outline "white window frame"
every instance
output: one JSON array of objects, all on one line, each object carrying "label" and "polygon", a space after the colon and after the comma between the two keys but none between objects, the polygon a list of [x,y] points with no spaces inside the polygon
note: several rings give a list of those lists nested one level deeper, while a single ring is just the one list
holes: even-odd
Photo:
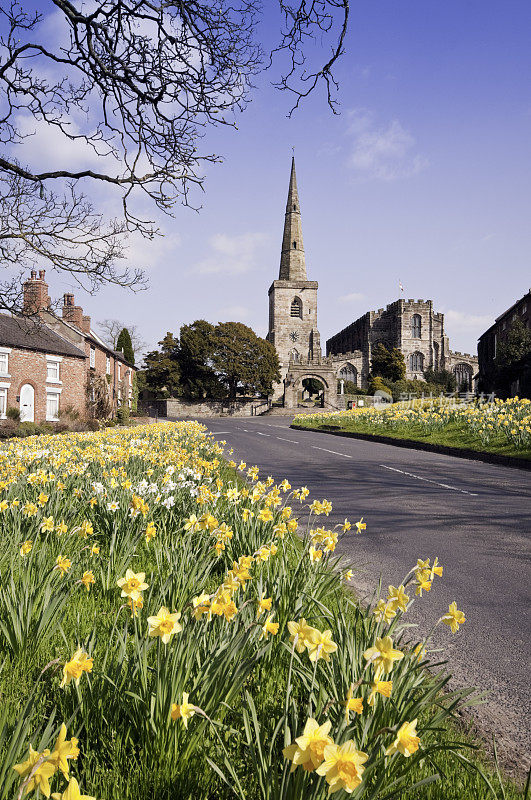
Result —
[{"label": "white window frame", "polygon": [[[59,420],[60,400],[60,395],[63,389],[47,389],[46,394],[46,421],[53,421],[55,422]],[[53,416],[49,415],[48,408],[48,400],[52,398],[56,399],[57,405],[57,416]]]},{"label": "white window frame", "polygon": [[[0,347],[0,356],[2,357],[0,361],[0,375],[7,376],[5,377],[10,377],[9,372],[9,355],[13,350],[10,348],[4,347]],[[3,361],[5,364],[5,371],[3,368],[1,362]]]},{"label": "white window frame", "polygon": [[8,392],[9,384],[0,384],[0,419],[7,419],[8,396]]},{"label": "white window frame", "polygon": [[106,357],[106,374],[109,375],[111,374],[111,362],[110,357],[108,354]]},{"label": "white window frame", "polygon": [[118,400],[121,404],[122,398],[122,392],[121,388],[119,388],[117,394]]},{"label": "white window frame", "polygon": [[121,381],[121,365],[119,362],[117,366],[118,372],[118,380]]},{"label": "white window frame", "polygon": [[90,351],[89,358],[90,368],[95,368],[95,357],[96,351],[95,347],[91,346],[90,347]]},{"label": "white window frame", "polygon": [[[46,355],[46,361],[47,373],[46,382],[61,385],[62,383],[60,379],[60,364],[62,361],[62,357],[54,355]],[[56,377],[50,377],[48,371],[51,366],[56,367]]]},{"label": "white window frame", "polygon": [[132,371],[133,370],[129,369],[128,374],[128,380],[129,386],[132,386]]}]

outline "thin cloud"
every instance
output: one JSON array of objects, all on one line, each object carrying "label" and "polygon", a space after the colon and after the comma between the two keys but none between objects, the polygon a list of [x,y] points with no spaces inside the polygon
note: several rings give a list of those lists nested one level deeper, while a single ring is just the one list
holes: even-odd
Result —
[{"label": "thin cloud", "polygon": [[349,303],[361,301],[361,300],[365,299],[365,295],[361,293],[350,293],[339,297],[339,302],[345,303]]},{"label": "thin cloud", "polygon": [[358,173],[370,178],[389,181],[412,176],[424,170],[429,162],[425,157],[415,152],[416,141],[412,134],[402,126],[397,119],[385,124],[377,124],[372,111],[365,109],[356,109],[349,113],[349,126],[348,133],[352,138],[352,145],[347,165]]},{"label": "thin cloud", "polygon": [[243,317],[248,317],[250,312],[248,308],[243,306],[235,305],[223,308],[220,312],[221,317],[225,319],[229,319],[232,321],[238,320]]},{"label": "thin cloud", "polygon": [[214,235],[210,240],[210,253],[203,259],[195,264],[192,271],[201,274],[214,274],[237,275],[252,271],[256,265],[258,255],[267,238],[265,234],[256,232],[251,232],[232,236],[224,233]]},{"label": "thin cloud", "polygon": [[482,333],[492,324],[494,320],[491,315],[476,315],[465,312],[450,309],[444,312],[446,326],[449,334],[456,333],[476,333],[478,337]]}]

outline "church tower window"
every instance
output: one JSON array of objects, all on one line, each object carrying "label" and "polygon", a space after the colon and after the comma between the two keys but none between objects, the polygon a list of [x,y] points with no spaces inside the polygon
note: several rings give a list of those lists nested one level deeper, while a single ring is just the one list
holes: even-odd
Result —
[{"label": "church tower window", "polygon": [[297,317],[302,318],[302,302],[299,297],[295,297],[292,301],[291,305],[291,309],[290,313],[291,317]]},{"label": "church tower window", "polygon": [[419,372],[423,370],[423,366],[424,358],[423,354],[420,352],[416,352],[410,355],[410,371],[415,372]]},{"label": "church tower window", "polygon": [[296,249],[297,247],[297,242],[295,241],[293,241],[293,249]]},{"label": "church tower window", "polygon": [[411,333],[413,338],[421,338],[421,316],[418,314],[413,314],[411,321]]}]

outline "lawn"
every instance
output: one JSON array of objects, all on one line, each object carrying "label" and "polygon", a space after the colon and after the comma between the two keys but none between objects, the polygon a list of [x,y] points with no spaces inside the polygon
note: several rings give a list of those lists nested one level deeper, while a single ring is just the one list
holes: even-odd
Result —
[{"label": "lawn", "polygon": [[438,399],[433,401],[419,401],[412,403],[399,403],[380,409],[376,408],[358,409],[343,412],[300,415],[293,420],[294,425],[311,429],[384,436],[394,439],[402,439],[507,456],[531,459],[531,403],[527,400],[498,401],[482,405],[441,403]]},{"label": "lawn", "polygon": [[[258,475],[258,468],[225,460],[231,457],[198,423],[171,423],[149,426],[13,440],[0,447],[0,800],[32,795],[74,800],[85,796],[105,800],[229,800],[323,800],[328,794],[372,800],[396,797],[467,800],[480,797],[522,796],[510,783],[502,789],[488,764],[483,766],[474,745],[453,723],[468,693],[447,693],[447,671],[430,656],[429,632],[407,627],[408,608],[445,577],[435,554],[427,554],[367,609],[346,589],[351,573],[333,555],[339,537],[363,535],[362,521],[327,528],[331,505],[325,498],[308,498],[306,489]],[[457,605],[442,609],[434,624],[444,626],[448,636],[466,636],[466,598],[456,598]]]}]

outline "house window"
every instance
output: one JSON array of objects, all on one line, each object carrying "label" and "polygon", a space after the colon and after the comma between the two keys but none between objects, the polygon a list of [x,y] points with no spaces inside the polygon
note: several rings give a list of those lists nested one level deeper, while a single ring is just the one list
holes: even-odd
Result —
[{"label": "house window", "polygon": [[295,297],[291,304],[291,317],[297,317],[302,318],[302,302],[299,297]]},{"label": "house window", "polygon": [[111,363],[110,358],[108,355],[106,358],[106,374],[109,375],[110,375],[111,371]]},{"label": "house window", "polygon": [[9,357],[10,349],[6,348],[0,348],[0,374],[5,375],[9,375]]},{"label": "house window", "polygon": [[121,378],[121,364],[118,364],[118,379],[120,382]]},{"label": "house window", "polygon": [[6,419],[7,403],[7,388],[0,388],[0,419]]},{"label": "house window", "polygon": [[418,314],[413,314],[411,321],[411,334],[413,338],[421,338],[421,316]]},{"label": "house window", "polygon": [[132,370],[129,370],[128,375],[128,380],[129,386],[132,386]]},{"label": "house window", "polygon": [[525,304],[522,306],[521,313],[524,314],[527,312],[527,304]]},{"label": "house window", "polygon": [[416,352],[410,355],[410,372],[419,372],[423,370],[423,362],[424,358],[423,354],[419,352]]},{"label": "house window", "polygon": [[118,390],[118,400],[121,404],[122,398],[122,391],[120,387]]},{"label": "house window", "polygon": [[55,392],[47,392],[46,405],[46,421],[57,421],[59,418],[59,393]]},{"label": "house window", "polygon": [[59,361],[47,360],[47,381],[52,382],[60,382],[60,366]]},{"label": "house window", "polygon": [[90,368],[95,368],[95,348],[91,346],[90,349]]}]

